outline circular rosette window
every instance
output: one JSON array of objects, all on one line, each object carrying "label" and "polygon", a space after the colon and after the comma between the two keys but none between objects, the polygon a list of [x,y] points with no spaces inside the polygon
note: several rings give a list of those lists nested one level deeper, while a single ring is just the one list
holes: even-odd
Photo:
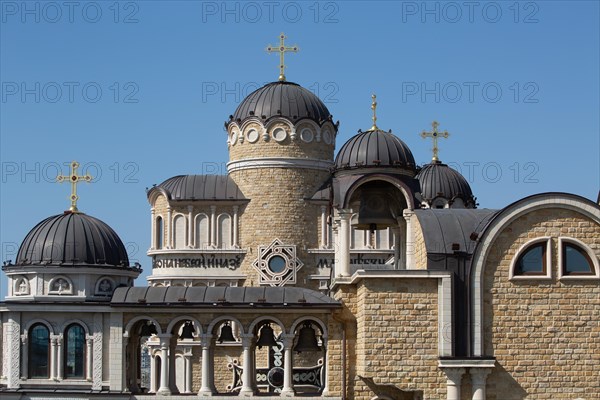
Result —
[{"label": "circular rosette window", "polygon": [[253,262],[252,266],[259,272],[259,283],[274,286],[282,286],[286,284],[296,284],[297,271],[304,265],[296,256],[296,245],[287,245],[276,239],[269,245],[267,246],[259,246],[257,259]]}]

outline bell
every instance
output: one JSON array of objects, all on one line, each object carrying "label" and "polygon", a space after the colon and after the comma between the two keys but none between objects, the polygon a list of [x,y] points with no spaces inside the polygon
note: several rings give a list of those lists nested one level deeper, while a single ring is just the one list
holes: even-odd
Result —
[{"label": "bell", "polygon": [[372,231],[385,229],[389,227],[398,226],[398,223],[392,214],[391,209],[393,202],[386,190],[378,189],[363,189],[360,194],[359,201],[353,204],[353,209],[358,209],[358,213],[353,216],[351,220],[351,224],[355,229],[362,230],[368,230]]},{"label": "bell", "polygon": [[299,353],[302,352],[312,352],[320,350],[317,339],[315,331],[312,327],[310,322],[306,322],[300,330],[297,343],[293,350]]},{"label": "bell", "polygon": [[233,331],[231,325],[227,321],[222,327],[220,333],[220,334],[217,340],[219,343],[228,342],[236,342],[236,340],[234,336],[233,335]]},{"label": "bell", "polygon": [[157,334],[157,330],[155,325],[148,321],[142,325],[142,327],[140,333],[140,337],[145,337]]},{"label": "bell", "polygon": [[183,327],[181,335],[178,337],[181,339],[194,339],[193,335],[195,331],[192,322],[187,321]]},{"label": "bell", "polygon": [[274,336],[274,332],[270,325],[271,324],[266,324],[261,328],[259,338],[256,344],[258,348],[262,348],[264,346],[268,347],[272,347],[277,346],[277,343]]}]

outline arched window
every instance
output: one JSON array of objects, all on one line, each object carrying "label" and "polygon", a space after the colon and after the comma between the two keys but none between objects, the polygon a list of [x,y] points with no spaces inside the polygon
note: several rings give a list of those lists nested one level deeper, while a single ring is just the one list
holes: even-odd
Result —
[{"label": "arched window", "polygon": [[532,240],[521,247],[517,252],[511,266],[510,278],[532,278],[539,279],[551,278],[551,264],[552,260],[551,255],[551,238],[547,237],[540,237]]},{"label": "arched window", "polygon": [[83,379],[85,376],[85,332],[83,328],[78,324],[71,324],[66,329],[64,335],[64,370],[65,378],[78,378]]},{"label": "arched window", "polygon": [[159,216],[159,217],[156,218],[156,241],[155,245],[156,249],[162,249],[164,244],[164,227],[163,218]]},{"label": "arched window", "polygon": [[518,257],[515,267],[515,275],[540,275],[545,273],[547,267],[546,265],[545,258],[546,247],[544,243],[540,243],[533,245]]},{"label": "arched window", "polygon": [[44,324],[36,323],[30,328],[29,333],[28,364],[28,374],[29,378],[49,378],[49,347],[50,341],[49,330]]},{"label": "arched window", "polygon": [[231,248],[231,217],[227,214],[221,214],[218,218],[218,239],[217,248]]},{"label": "arched window", "polygon": [[574,278],[578,279],[585,278],[598,278],[600,275],[598,260],[593,251],[584,243],[576,239],[560,237],[559,240],[559,257],[560,271],[559,273],[561,278]]},{"label": "arched window", "polygon": [[209,231],[209,218],[204,214],[200,214],[196,216],[196,230],[195,234],[196,248],[204,249],[208,248],[210,244]]},{"label": "arched window", "polygon": [[174,234],[173,241],[174,239],[173,248],[180,249],[185,248],[186,242],[185,237],[186,231],[185,226],[186,224],[185,219],[182,215],[178,215],[174,218],[173,223]]}]

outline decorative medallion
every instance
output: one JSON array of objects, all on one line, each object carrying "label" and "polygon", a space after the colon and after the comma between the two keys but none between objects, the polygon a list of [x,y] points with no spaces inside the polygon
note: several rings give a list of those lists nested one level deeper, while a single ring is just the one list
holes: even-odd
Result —
[{"label": "decorative medallion", "polygon": [[255,143],[259,138],[259,133],[256,129],[252,128],[247,133],[247,138],[250,143]]},{"label": "decorative medallion", "polygon": [[235,145],[237,141],[238,137],[238,132],[235,130],[234,129],[231,133],[230,138],[230,143],[231,145]]},{"label": "decorative medallion", "polygon": [[309,128],[305,128],[301,130],[300,137],[304,142],[308,143],[312,142],[314,138],[314,134],[312,130]]},{"label": "decorative medallion", "polygon": [[323,141],[328,145],[332,143],[332,135],[329,130],[324,130],[323,135]]},{"label": "decorative medallion", "polygon": [[286,284],[295,284],[297,272],[304,264],[296,258],[296,245],[284,245],[279,239],[275,239],[269,246],[259,246],[258,251],[258,256],[252,265],[259,273],[259,283],[274,286],[282,286]]},{"label": "decorative medallion", "polygon": [[278,142],[281,142],[285,140],[287,136],[287,132],[282,128],[276,128],[275,130],[274,128],[272,135],[274,140]]}]

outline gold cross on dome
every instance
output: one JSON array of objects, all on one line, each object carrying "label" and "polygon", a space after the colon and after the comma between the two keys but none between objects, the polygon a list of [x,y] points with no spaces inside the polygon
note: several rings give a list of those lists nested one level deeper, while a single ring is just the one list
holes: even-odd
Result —
[{"label": "gold cross on dome", "polygon": [[432,124],[433,129],[432,132],[428,132],[424,131],[420,134],[422,138],[432,137],[433,143],[433,154],[432,161],[439,161],[438,156],[438,137],[447,138],[451,135],[446,131],[440,132],[439,133],[437,129],[439,125],[438,121],[433,121]]},{"label": "gold cross on dome", "polygon": [[369,129],[372,131],[379,130],[379,129],[376,124],[377,117],[376,114],[377,103],[376,100],[376,95],[374,94],[372,94],[372,103],[371,108],[373,112],[373,114],[372,118],[373,124],[371,128]]},{"label": "gold cross on dome", "polygon": [[76,161],[72,161],[70,165],[70,175],[58,175],[56,179],[58,183],[62,183],[68,180],[71,184],[71,193],[70,198],[71,202],[71,206],[69,210],[74,213],[79,212],[77,208],[77,201],[79,198],[77,194],[77,185],[79,181],[91,182],[93,177],[88,174],[81,176],[77,174],[77,170],[80,164]]},{"label": "gold cross on dome", "polygon": [[280,41],[279,47],[273,46],[269,44],[266,49],[267,53],[272,53],[276,52],[280,53],[280,70],[279,81],[285,81],[286,79],[284,72],[285,68],[284,59],[284,54],[287,52],[293,52],[295,53],[299,51],[299,47],[297,45],[289,46],[285,46],[285,39],[287,38],[283,32],[279,35]]}]

